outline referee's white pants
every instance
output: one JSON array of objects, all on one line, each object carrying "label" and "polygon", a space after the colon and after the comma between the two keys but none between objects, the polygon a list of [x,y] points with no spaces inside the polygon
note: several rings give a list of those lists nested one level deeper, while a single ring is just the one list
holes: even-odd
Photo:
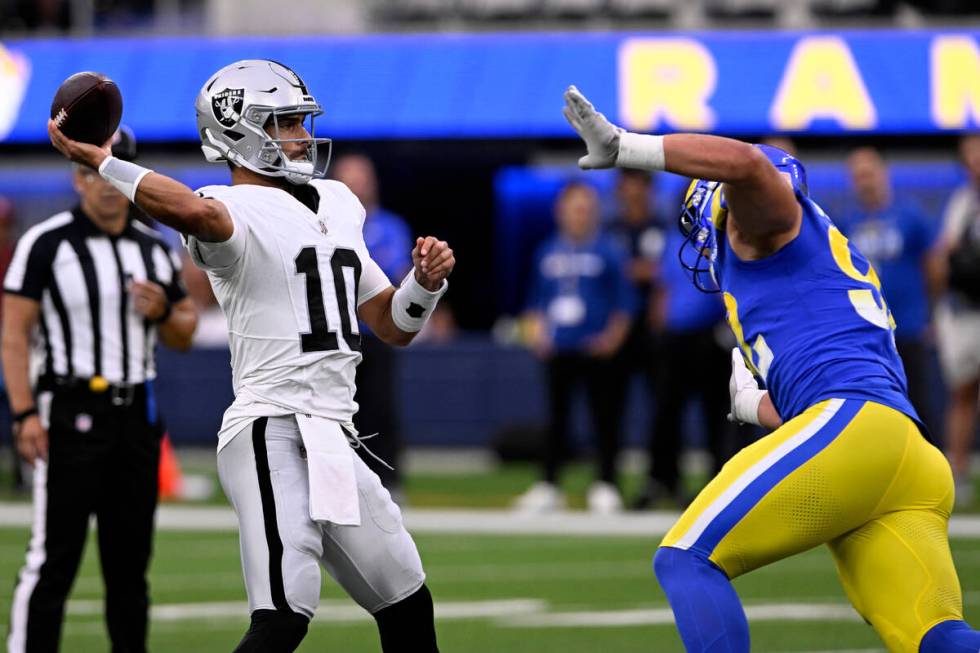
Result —
[{"label": "referee's white pants", "polygon": [[374,613],[409,596],[422,587],[425,577],[415,544],[403,525],[401,512],[375,474],[355,454],[354,458],[361,517],[360,526],[343,526],[315,522],[310,518],[308,469],[299,429],[293,416],[260,418],[237,435],[217,454],[220,482],[238,517],[241,555],[250,613],[259,609],[288,610],[312,617],[318,605],[321,585],[321,565],[368,613]]}]

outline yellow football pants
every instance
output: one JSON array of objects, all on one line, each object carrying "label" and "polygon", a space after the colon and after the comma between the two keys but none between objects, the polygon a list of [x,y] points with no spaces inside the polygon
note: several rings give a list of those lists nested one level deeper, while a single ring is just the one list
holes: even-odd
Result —
[{"label": "yellow football pants", "polygon": [[951,470],[941,451],[926,441],[911,418],[883,405],[856,400],[833,399],[817,404],[762,439],[739,452],[704,489],[663,540],[662,546],[690,549],[708,557],[731,578],[826,542],[831,550],[845,592],[860,615],[873,626],[891,652],[916,653],[923,634],[939,622],[962,618],[961,591],[948,545],[947,526],[954,496]]}]

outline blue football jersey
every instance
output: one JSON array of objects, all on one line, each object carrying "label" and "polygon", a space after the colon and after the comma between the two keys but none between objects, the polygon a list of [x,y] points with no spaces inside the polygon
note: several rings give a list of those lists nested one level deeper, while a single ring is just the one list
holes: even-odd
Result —
[{"label": "blue football jersey", "polygon": [[775,254],[757,261],[741,261],[732,251],[722,228],[718,229],[714,273],[723,294],[728,320],[750,369],[764,383],[782,419],[789,420],[820,401],[831,398],[868,400],[892,407],[922,424],[908,398],[905,372],[895,346],[894,321],[881,293],[881,284],[872,266],[850,243],[819,206],[799,190],[795,193],[802,208],[802,223],[799,235]]}]

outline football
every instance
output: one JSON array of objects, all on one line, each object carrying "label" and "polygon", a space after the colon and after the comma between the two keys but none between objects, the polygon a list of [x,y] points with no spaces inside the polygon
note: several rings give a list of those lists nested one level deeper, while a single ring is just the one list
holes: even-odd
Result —
[{"label": "football", "polygon": [[79,72],[66,79],[57,90],[51,105],[50,116],[66,136],[74,140],[92,144],[101,145],[108,141],[119,125],[122,113],[122,99],[118,86],[106,76],[95,72]]}]

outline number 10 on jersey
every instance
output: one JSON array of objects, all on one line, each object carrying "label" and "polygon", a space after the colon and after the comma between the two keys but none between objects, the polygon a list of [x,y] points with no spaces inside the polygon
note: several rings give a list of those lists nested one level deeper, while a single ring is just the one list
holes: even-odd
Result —
[{"label": "number 10 on jersey", "polygon": [[[306,276],[306,298],[311,332],[300,334],[303,352],[333,351],[339,349],[337,324],[331,325],[324,302],[325,298],[322,286],[316,247],[304,247],[295,259],[296,274]],[[330,275],[333,280],[333,292],[327,297],[327,301],[334,300],[336,311],[329,312],[339,316],[339,332],[351,351],[361,351],[361,338],[356,323],[356,315],[353,321],[351,307],[356,310],[358,287],[362,269],[360,259],[353,250],[337,248],[330,257]],[[344,269],[351,270],[352,288],[348,287]]]}]

